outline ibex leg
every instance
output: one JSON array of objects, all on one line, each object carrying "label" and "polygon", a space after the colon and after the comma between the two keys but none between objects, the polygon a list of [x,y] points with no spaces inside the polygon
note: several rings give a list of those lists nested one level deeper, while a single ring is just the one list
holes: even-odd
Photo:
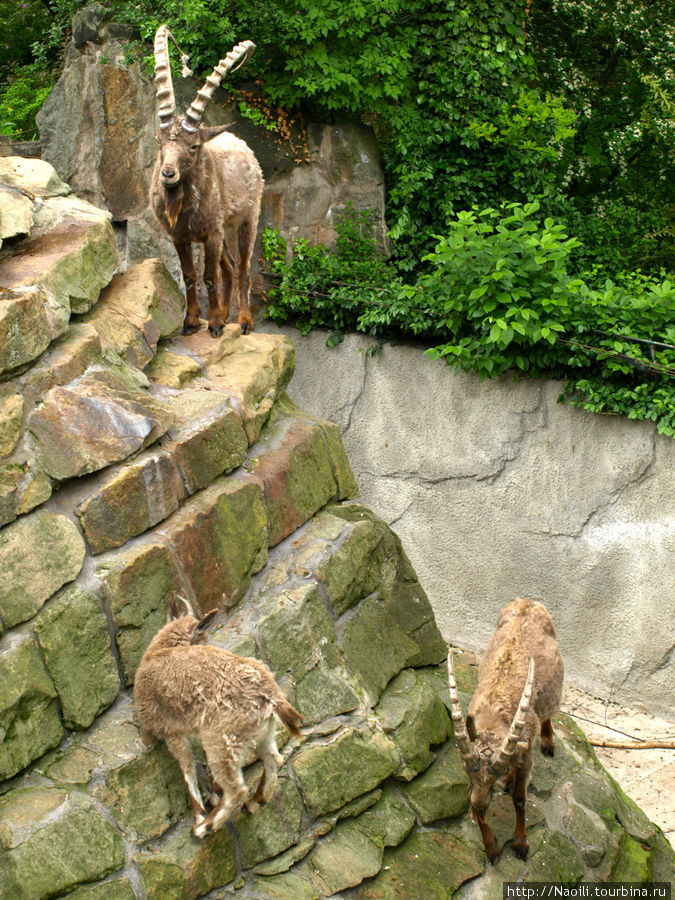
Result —
[{"label": "ibex leg", "polygon": [[267,803],[273,794],[278,780],[278,770],[282,763],[282,758],[278,751],[276,743],[276,722],[274,717],[270,715],[256,746],[257,757],[263,761],[263,773],[255,792],[246,804],[248,811],[253,812],[257,809],[259,804]]},{"label": "ibex leg", "polygon": [[221,293],[219,286],[220,276],[220,269],[223,241],[223,236],[222,232],[213,231],[204,243],[204,279],[207,289],[209,309],[208,316],[208,325],[209,331],[213,337],[219,337],[222,333],[225,322],[220,306],[219,300]]},{"label": "ibex leg", "polygon": [[198,786],[195,762],[189,741],[183,737],[176,736],[164,738],[167,748],[177,761],[181,769],[188,792],[195,824],[195,827],[203,821],[206,813]]},{"label": "ibex leg", "polygon": [[202,741],[207,760],[208,767],[213,779],[222,791],[221,799],[202,822],[193,828],[195,837],[202,838],[216,831],[242,806],[247,794],[247,790],[240,767],[236,762],[238,747],[228,745],[227,737],[218,738],[218,736],[208,737],[202,735]]},{"label": "ibex leg", "polygon": [[200,311],[197,296],[196,280],[197,276],[196,269],[194,264],[191,243],[175,243],[174,245],[178,255],[186,290],[187,308],[186,316],[184,320],[183,333],[190,334],[200,328]]},{"label": "ibex leg", "polygon": [[243,335],[249,332],[254,328],[253,320],[250,312],[249,299],[250,290],[249,273],[255,238],[255,231],[250,221],[245,221],[239,227],[238,237],[239,255],[238,289],[239,301],[239,308],[238,321]]},{"label": "ibex leg", "polygon": [[492,863],[496,862],[500,853],[499,847],[495,836],[486,820],[486,810],[482,810],[472,807],[472,811],[474,818],[480,829],[483,842],[488,859]]},{"label": "ibex leg", "polygon": [[527,790],[529,778],[529,771],[516,771],[516,775],[513,788],[513,802],[516,814],[516,827],[514,833],[513,846],[516,856],[522,859],[526,859],[529,851],[529,845],[527,837],[525,817],[527,797]]},{"label": "ibex leg", "polygon": [[550,718],[541,722],[541,750],[544,755],[553,757],[555,748],[554,735],[552,724]]},{"label": "ibex leg", "polygon": [[233,284],[234,268],[234,263],[226,243],[224,243],[222,249],[220,260],[221,280],[219,299],[221,309],[224,322],[228,321]]}]

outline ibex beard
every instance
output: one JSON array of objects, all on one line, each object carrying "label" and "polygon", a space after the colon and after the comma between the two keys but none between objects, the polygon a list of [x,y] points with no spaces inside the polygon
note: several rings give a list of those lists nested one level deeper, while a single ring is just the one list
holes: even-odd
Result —
[{"label": "ibex beard", "polygon": [[480,663],[478,684],[464,720],[456,684],[451,653],[447,657],[452,717],[463,766],[470,779],[469,788],[472,814],[479,827],[488,859],[493,864],[501,854],[495,836],[487,822],[486,816],[495,783],[500,776],[506,776],[505,789],[511,792],[516,815],[513,848],[518,857],[526,859],[529,849],[525,818],[527,791],[533,764],[534,742],[540,730],[542,754],[554,756],[554,738],[551,717],[560,707],[563,679],[563,664],[556,639],[552,618],[543,604],[519,597],[499,613],[497,628]]}]

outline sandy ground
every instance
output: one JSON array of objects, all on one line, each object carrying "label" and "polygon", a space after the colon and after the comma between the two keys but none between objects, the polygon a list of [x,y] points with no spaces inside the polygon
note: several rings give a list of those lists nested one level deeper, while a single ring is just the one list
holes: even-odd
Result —
[{"label": "sandy ground", "polygon": [[[595,747],[596,754],[605,768],[624,790],[664,832],[675,849],[675,749],[624,750]],[[675,740],[675,724],[650,714],[626,708],[594,697],[566,685],[562,711],[573,717],[589,739],[621,740]]]}]

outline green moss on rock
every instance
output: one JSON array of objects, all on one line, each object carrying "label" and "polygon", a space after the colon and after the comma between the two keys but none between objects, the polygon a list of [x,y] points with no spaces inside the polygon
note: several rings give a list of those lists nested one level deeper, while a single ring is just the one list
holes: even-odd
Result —
[{"label": "green moss on rock", "polygon": [[48,750],[59,744],[64,732],[55,701],[57,693],[52,680],[44,666],[38,648],[32,639],[25,637],[17,641],[13,641],[8,648],[0,651],[0,780],[11,777]]},{"label": "green moss on rock", "polygon": [[184,823],[157,847],[152,847],[135,858],[147,900],[192,900],[205,894],[214,888],[228,883],[235,877],[237,867],[232,839],[227,828],[223,828],[214,835],[201,841],[193,837],[189,825]]},{"label": "green moss on rock", "polygon": [[87,728],[100,712],[112,703],[120,689],[120,681],[108,631],[107,621],[94,595],[74,586],[58,596],[40,615],[33,626],[44,655],[45,662],[58,692],[65,724],[72,728]]},{"label": "green moss on rock", "polygon": [[383,733],[364,726],[359,728],[348,728],[328,742],[302,746],[293,757],[291,764],[310,813],[315,816],[338,809],[346,803],[377,786],[397,769],[400,759],[395,745]]},{"label": "green moss on rock", "polygon": [[[3,575],[0,585],[0,607],[6,626],[10,627],[33,617],[50,597],[64,585],[75,579],[81,570],[85,555],[85,544],[75,525],[65,516],[46,510],[38,510],[6,527],[0,534],[0,569]],[[40,565],[35,565],[35,549],[39,547]]]}]

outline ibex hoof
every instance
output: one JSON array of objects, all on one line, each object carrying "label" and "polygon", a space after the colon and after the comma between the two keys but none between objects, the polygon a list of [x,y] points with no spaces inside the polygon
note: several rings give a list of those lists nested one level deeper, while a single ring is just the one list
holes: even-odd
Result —
[{"label": "ibex hoof", "polygon": [[514,841],[513,847],[515,855],[522,860],[526,860],[528,855],[529,849],[529,844],[526,839],[525,841]]},{"label": "ibex hoof", "polygon": [[185,320],[183,326],[183,335],[188,335],[194,333],[200,329],[200,325],[198,321],[196,325]]},{"label": "ibex hoof", "polygon": [[495,864],[498,860],[500,855],[500,851],[498,847],[496,846],[487,850],[486,851],[488,859],[491,864]]},{"label": "ibex hoof", "polygon": [[219,325],[209,325],[208,328],[209,332],[213,338],[217,338],[221,336],[223,331],[223,325],[221,324]]},{"label": "ibex hoof", "polygon": [[541,750],[543,755],[551,757],[554,757],[555,749],[553,743],[541,742]]},{"label": "ibex hoof", "polygon": [[242,336],[250,333],[253,329],[253,325],[247,322],[245,322],[240,324],[241,332]]}]

